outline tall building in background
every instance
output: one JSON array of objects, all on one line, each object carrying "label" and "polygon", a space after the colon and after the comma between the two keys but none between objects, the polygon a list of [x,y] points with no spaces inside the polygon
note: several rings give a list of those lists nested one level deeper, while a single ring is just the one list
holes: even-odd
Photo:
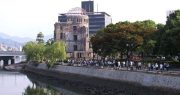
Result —
[{"label": "tall building in background", "polygon": [[89,48],[89,20],[88,15],[87,16],[85,10],[79,8],[73,8],[73,9],[68,12],[69,13],[60,14],[58,17],[58,22],[56,22],[54,26],[55,28],[54,33],[54,37],[55,41],[64,41],[66,46],[66,50],[69,58],[77,59],[80,58],[87,59],[92,57],[92,49]]},{"label": "tall building in background", "polygon": [[94,34],[99,30],[104,28],[111,23],[112,23],[112,21],[111,17],[108,13],[104,12],[94,12],[94,1],[82,1],[81,4],[82,10],[83,8],[86,12],[89,18],[89,31],[90,35],[93,35]]},{"label": "tall building in background", "polygon": [[81,8],[85,10],[87,11],[85,12],[94,12],[94,1],[82,1]]}]

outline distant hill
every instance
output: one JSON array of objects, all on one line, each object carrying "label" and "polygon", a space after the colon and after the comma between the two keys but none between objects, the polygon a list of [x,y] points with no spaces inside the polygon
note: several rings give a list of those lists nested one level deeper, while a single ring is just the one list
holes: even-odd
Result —
[{"label": "distant hill", "polygon": [[0,43],[12,48],[19,48],[23,46],[26,42],[30,41],[34,40],[29,38],[24,38],[12,36],[6,35],[8,34],[0,33]]},{"label": "distant hill", "polygon": [[20,43],[19,43],[15,41],[9,39],[5,39],[0,37],[0,43],[5,45],[9,47],[16,48],[18,48],[24,44]]},{"label": "distant hill", "polygon": [[0,38],[10,40],[15,41],[19,43],[25,43],[29,41],[33,41],[33,39],[25,37],[22,37],[10,36],[6,34],[2,33],[0,33]]},{"label": "distant hill", "polygon": [[[22,37],[10,36],[6,34],[2,33],[0,33],[0,43],[4,44],[10,47],[14,47],[19,48],[19,47],[24,45],[26,42],[31,41],[35,41],[35,39],[28,38],[26,37]],[[46,41],[51,38],[53,38],[53,35],[48,35],[44,37],[45,42]]]}]

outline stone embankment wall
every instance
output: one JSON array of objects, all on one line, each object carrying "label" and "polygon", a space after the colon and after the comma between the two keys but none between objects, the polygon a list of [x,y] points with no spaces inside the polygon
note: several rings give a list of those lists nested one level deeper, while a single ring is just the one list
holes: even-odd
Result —
[{"label": "stone embankment wall", "polygon": [[[125,81],[129,82],[138,83],[144,86],[151,86],[162,87],[176,89],[180,90],[180,76],[160,75],[162,74],[152,74],[140,72],[126,71],[111,70],[99,69],[89,68],[81,67],[65,66],[61,66],[61,65],[54,67],[56,68],[50,69],[49,68],[49,71],[45,65],[46,64],[42,64],[37,67],[28,66],[27,65],[26,70],[37,73],[46,75],[51,76],[59,77],[55,75],[57,74],[49,75],[48,75],[48,71],[49,72],[66,73],[67,75],[67,73],[79,75],[91,77],[95,77],[105,79],[107,79],[119,81]],[[43,72],[40,71],[43,70]]]}]

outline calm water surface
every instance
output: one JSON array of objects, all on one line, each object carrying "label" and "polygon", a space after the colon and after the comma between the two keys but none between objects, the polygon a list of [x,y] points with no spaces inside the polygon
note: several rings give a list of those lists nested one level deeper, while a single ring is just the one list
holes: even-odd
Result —
[{"label": "calm water surface", "polygon": [[16,72],[10,72],[4,71],[0,71],[0,95],[22,95],[22,94],[25,90],[27,87],[28,86],[32,86],[32,84],[30,80],[28,79],[26,75]]},{"label": "calm water surface", "polygon": [[[49,86],[46,85],[48,84],[39,83],[41,82],[37,83],[38,82],[34,83],[35,82],[31,80],[31,79],[27,77],[27,75],[17,72],[0,71],[0,95],[67,95],[65,94],[60,93],[60,91],[53,89]],[[42,94],[37,94],[37,93],[41,93]],[[52,94],[47,94],[47,93],[51,93]]]}]

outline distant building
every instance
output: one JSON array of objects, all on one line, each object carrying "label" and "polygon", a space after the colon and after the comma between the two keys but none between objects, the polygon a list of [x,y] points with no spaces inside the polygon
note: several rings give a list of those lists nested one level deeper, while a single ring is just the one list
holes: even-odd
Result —
[{"label": "distant building", "polygon": [[87,14],[89,18],[89,31],[90,35],[93,35],[94,34],[99,30],[104,28],[111,23],[112,23],[112,20],[110,15],[105,12],[94,12],[94,1],[83,1],[81,2],[81,6],[85,11],[86,9]]},{"label": "distant building", "polygon": [[85,12],[94,12],[94,1],[82,1],[81,8],[85,10],[87,11]]},{"label": "distant building", "polygon": [[7,46],[5,46],[5,45],[0,43],[0,51],[7,51]]},{"label": "distant building", "polygon": [[93,13],[88,13],[89,19],[89,30],[90,34],[94,34],[99,30],[104,28],[111,23],[112,23],[111,16],[108,14],[104,12],[95,12]]},{"label": "distant building", "polygon": [[19,51],[19,48],[10,46],[0,43],[0,51]]},{"label": "distant building", "polygon": [[55,41],[64,41],[66,45],[66,50],[69,58],[75,58],[73,59],[82,58],[86,58],[86,59],[91,57],[92,55],[92,51],[89,47],[89,19],[87,15],[86,14],[85,10],[84,10],[80,8],[74,8],[67,13],[61,14],[58,17],[58,22],[56,22],[54,26],[55,28],[54,33],[54,37]]}]

